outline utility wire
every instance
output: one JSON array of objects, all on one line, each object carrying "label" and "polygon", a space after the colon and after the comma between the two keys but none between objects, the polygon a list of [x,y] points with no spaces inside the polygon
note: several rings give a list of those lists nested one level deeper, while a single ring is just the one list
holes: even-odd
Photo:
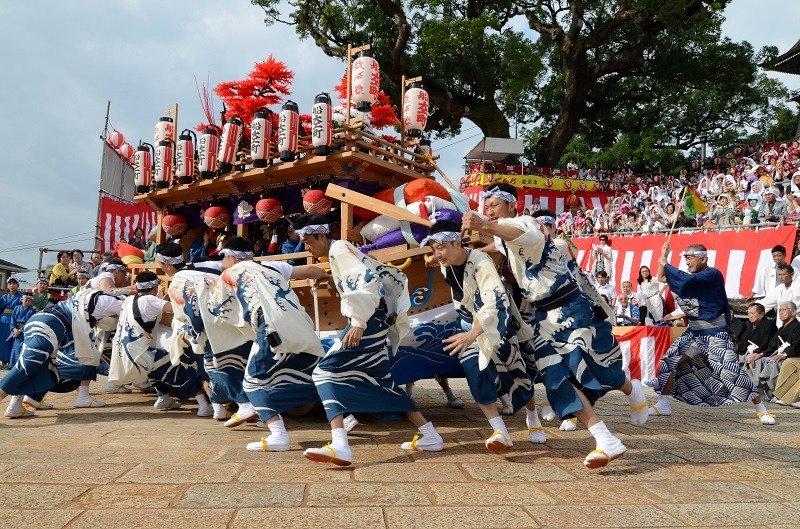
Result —
[{"label": "utility wire", "polygon": [[[89,235],[94,234],[94,230],[90,232],[84,232],[56,238],[43,240],[37,242],[25,243],[12,247],[0,249],[0,252],[14,251],[35,248],[39,247],[46,244],[56,245],[63,244],[70,244],[74,242],[78,242],[90,239]],[[75,237],[88,236],[81,239],[73,240]]]}]

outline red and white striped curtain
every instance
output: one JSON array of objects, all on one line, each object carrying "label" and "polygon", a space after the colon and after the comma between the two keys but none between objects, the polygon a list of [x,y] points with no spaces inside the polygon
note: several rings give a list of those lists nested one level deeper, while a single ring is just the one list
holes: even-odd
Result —
[{"label": "red and white striped curtain", "polygon": [[[749,295],[754,285],[757,269],[762,266],[774,266],[771,254],[772,246],[783,245],[791,255],[795,240],[796,227],[792,225],[754,229],[733,229],[722,231],[708,231],[698,230],[690,232],[673,234],[670,240],[671,249],[670,264],[686,270],[685,262],[680,254],[689,244],[703,244],[708,250],[708,265],[720,270],[725,279],[726,292],[731,299]],[[613,262],[612,283],[618,288],[625,279],[631,281],[635,288],[640,266],[647,265],[655,276],[661,251],[667,234],[629,235],[610,233],[609,237],[612,248]],[[590,271],[592,263],[591,245],[599,243],[598,237],[571,239],[578,248],[577,260],[582,269]]]},{"label": "red and white striped curtain", "polygon": [[129,240],[133,235],[136,228],[142,228],[145,239],[157,221],[156,210],[144,203],[130,203],[118,200],[108,196],[102,196],[100,202],[99,228],[100,246],[100,251],[113,251],[117,242]]}]

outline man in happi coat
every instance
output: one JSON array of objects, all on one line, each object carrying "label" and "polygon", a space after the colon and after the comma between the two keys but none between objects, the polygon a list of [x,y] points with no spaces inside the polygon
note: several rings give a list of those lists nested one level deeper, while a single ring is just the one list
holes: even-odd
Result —
[{"label": "man in happi coat", "polygon": [[109,382],[119,385],[131,383],[140,384],[150,381],[159,395],[153,407],[162,411],[181,407],[177,399],[196,398],[199,406],[197,416],[212,416],[212,409],[204,392],[194,356],[183,341],[173,344],[178,349],[177,362],[172,361],[167,340],[171,333],[171,328],[159,324],[163,315],[172,313],[173,309],[169,301],[161,297],[158,277],[151,270],[138,273],[135,279],[136,294],[127,298],[123,305],[112,343],[111,365],[109,371]]},{"label": "man in happi coat", "polygon": [[[578,265],[571,244],[563,237],[558,235],[556,228],[556,215],[552,210],[541,209],[531,214],[543,227],[545,232],[552,241],[556,249],[560,250],[570,272],[583,293],[587,295],[594,305],[593,309],[598,319],[607,319],[612,325],[615,321],[614,311],[609,304],[608,298],[604,297],[598,289],[598,283],[588,276]],[[573,431],[577,429],[577,417],[564,419],[558,428],[563,431]],[[542,407],[542,417],[549,421],[556,419],[556,414],[546,401]],[[531,357],[535,365],[535,357],[533,353],[532,340],[523,344],[522,349],[524,357]],[[522,308],[522,312],[529,312],[529,303],[524,300]],[[631,418],[641,425],[641,417],[634,412]],[[498,244],[502,244],[501,239],[494,237]],[[638,382],[632,382],[634,387]]]},{"label": "man in happi coat", "polygon": [[495,405],[498,394],[510,395],[514,412],[525,406],[529,438],[534,443],[544,443],[546,438],[535,408],[532,383],[519,350],[517,335],[519,326],[526,325],[514,316],[515,308],[491,258],[483,252],[462,247],[459,225],[451,221],[438,221],[430,228],[429,235],[421,244],[431,246],[447,283],[450,288],[460,327],[453,335],[443,339],[445,351],[458,356],[474,399],[493,428],[493,434],[484,442],[490,452],[503,452],[513,445],[510,435]]},{"label": "man in happi coat", "polygon": [[413,401],[391,378],[388,346],[396,349],[400,341],[410,330],[407,312],[410,306],[406,276],[399,270],[364,255],[349,242],[331,239],[329,223],[322,215],[305,215],[297,219],[294,226],[305,243],[305,247],[318,260],[330,261],[332,279],[341,299],[341,311],[349,322],[314,371],[314,381],[332,429],[332,442],[320,448],[310,448],[305,451],[305,457],[313,461],[328,462],[343,466],[351,465],[352,457],[343,420],[345,413],[363,412],[392,416],[402,412],[418,427],[420,434],[400,446],[408,450],[439,451],[443,449],[443,440],[431,422],[427,421],[417,409]]},{"label": "man in happi coat", "polygon": [[662,358],[658,366],[656,388],[660,398],[654,407],[660,415],[669,415],[672,411],[666,396],[671,396],[692,405],[708,407],[727,405],[752,400],[761,424],[768,425],[775,424],[775,415],[768,412],[750,378],[743,369],[728,330],[730,311],[722,274],[715,268],[708,266],[708,254],[705,246],[698,244],[689,245],[683,253],[688,271],[683,271],[667,263],[671,245],[667,241],[663,246],[658,269],[659,280],[667,282],[680,308],[688,318],[688,330],[676,340]]},{"label": "man in happi coat", "polygon": [[13,396],[5,413],[5,417],[14,418],[32,416],[33,412],[23,407],[23,397],[27,396],[26,404],[38,409],[48,391],[63,393],[80,390],[75,407],[98,407],[104,404],[96,403],[89,393],[88,381],[95,379],[100,356],[94,337],[95,327],[104,318],[116,318],[122,308],[123,299],[90,289],[85,289],[69,299],[49,306],[32,316],[24,327],[24,340],[19,360],[0,382],[0,401],[8,395]]},{"label": "man in happi coat", "polygon": [[643,424],[647,419],[647,405],[640,384],[631,384],[622,369],[622,356],[607,320],[596,317],[591,301],[574,280],[562,251],[558,249],[540,222],[528,216],[514,217],[516,198],[508,187],[493,184],[483,195],[488,220],[475,212],[467,212],[462,221],[462,229],[476,231],[497,237],[500,245],[505,245],[511,269],[529,306],[521,315],[534,329],[533,354],[547,392],[549,403],[561,419],[575,416],[584,423],[595,438],[596,448],[587,455],[583,463],[589,468],[598,468],[621,456],[627,449],[609,430],[592,409],[592,404],[609,390],[620,389],[627,394],[631,405],[631,419],[634,424]]},{"label": "man in happi coat", "polygon": [[281,261],[266,261],[259,263],[253,261],[253,242],[240,237],[235,237],[226,242],[221,252],[224,271],[209,300],[211,312],[242,332],[254,345],[247,362],[244,384],[245,391],[259,418],[270,430],[269,436],[247,444],[246,449],[252,451],[288,451],[291,446],[291,440],[281,416],[284,412],[319,400],[312,374],[323,354],[323,347],[314,330],[312,322],[289,283],[292,279],[320,279],[326,276],[322,268],[314,266],[293,266]]},{"label": "man in happi coat", "polygon": [[[248,417],[247,409],[252,408],[243,388],[243,382],[246,363],[253,343],[208,310],[208,301],[222,271],[222,262],[210,260],[185,264],[182,247],[173,241],[156,246],[155,261],[171,279],[168,291],[174,311],[172,341],[188,341],[197,359],[200,377],[209,385],[208,391],[215,421],[227,421],[230,416],[224,405],[235,402],[239,407],[243,416]],[[256,420],[254,411],[248,415]]]}]

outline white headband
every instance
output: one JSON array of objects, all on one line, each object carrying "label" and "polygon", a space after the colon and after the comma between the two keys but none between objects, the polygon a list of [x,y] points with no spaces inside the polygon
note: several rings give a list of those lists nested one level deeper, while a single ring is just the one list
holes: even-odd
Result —
[{"label": "white headband", "polygon": [[302,238],[307,235],[318,234],[325,234],[330,233],[330,229],[328,224],[318,224],[314,225],[308,225],[296,230],[296,233]]},{"label": "white headband", "polygon": [[159,279],[146,282],[136,282],[135,285],[137,291],[142,292],[151,290],[159,285]]},{"label": "white headband", "polygon": [[696,257],[700,258],[703,257],[707,257],[707,251],[694,250],[692,251],[686,251],[681,254],[685,257]]},{"label": "white headband", "polygon": [[168,256],[158,253],[156,253],[155,257],[157,261],[166,264],[174,265],[179,264],[184,262],[184,259],[182,255],[176,256]]},{"label": "white headband", "polygon": [[517,199],[510,192],[503,191],[499,188],[495,188],[488,191],[481,192],[480,198],[484,199],[491,198],[497,198],[506,202],[516,203]]},{"label": "white headband", "polygon": [[554,225],[556,221],[554,217],[546,215],[536,217],[539,221],[546,225]]},{"label": "white headband", "polygon": [[421,241],[420,245],[424,246],[431,242],[435,242],[439,244],[446,242],[452,242],[461,239],[460,233],[456,232],[448,231],[443,231],[432,234],[426,237]]},{"label": "white headband", "polygon": [[237,251],[230,249],[223,249],[219,251],[219,255],[233,257],[239,260],[251,260],[254,256],[254,252],[244,251]]},{"label": "white headband", "polygon": [[127,266],[123,264],[107,264],[105,268],[106,271],[122,270],[127,272]]}]

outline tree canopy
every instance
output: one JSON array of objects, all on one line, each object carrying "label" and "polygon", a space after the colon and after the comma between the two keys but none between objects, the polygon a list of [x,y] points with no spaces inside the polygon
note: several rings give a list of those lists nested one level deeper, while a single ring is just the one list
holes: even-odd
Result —
[{"label": "tree canopy", "polygon": [[294,0],[290,12],[282,12],[280,0],[251,0],[264,9],[267,23],[293,24],[300,37],[312,39],[327,55],[344,58],[348,44],[371,43],[383,75],[382,87],[398,104],[401,76],[422,76],[432,104],[428,128],[443,136],[459,133],[463,118],[471,120],[487,136],[509,137],[512,122],[523,129],[530,156],[539,163],[556,166],[566,157],[612,163],[634,158],[640,166],[652,168],[699,144],[705,135],[712,146],[726,145],[755,131],[766,131],[777,122],[780,99],[786,96],[784,87],[760,73],[757,65],[778,55],[775,47],[757,51],[747,42],[738,43],[722,37],[720,29],[727,0],[377,0]]}]

